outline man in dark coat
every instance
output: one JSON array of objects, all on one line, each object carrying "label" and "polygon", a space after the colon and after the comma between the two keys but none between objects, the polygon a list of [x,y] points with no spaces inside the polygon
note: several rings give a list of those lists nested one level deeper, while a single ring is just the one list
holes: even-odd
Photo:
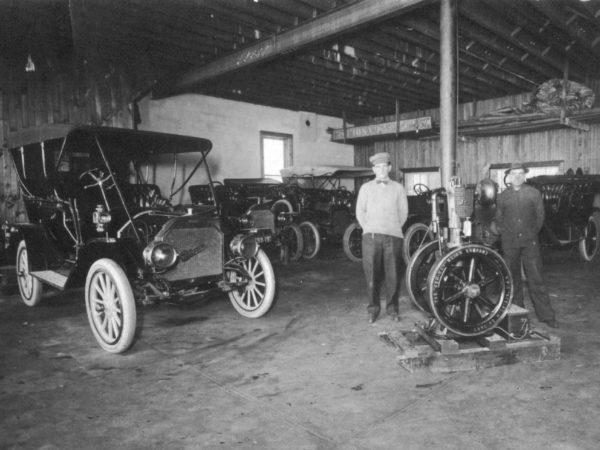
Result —
[{"label": "man in dark coat", "polygon": [[538,319],[553,328],[557,328],[558,324],[545,286],[542,274],[542,263],[539,245],[538,235],[544,222],[545,215],[541,193],[533,187],[525,184],[525,175],[529,170],[520,162],[514,162],[506,172],[510,180],[511,185],[499,195],[497,202],[496,217],[496,224],[501,237],[501,242],[504,258],[512,274],[514,285],[514,291],[513,304],[523,307],[523,290],[521,274],[521,263],[526,276],[529,293]]}]

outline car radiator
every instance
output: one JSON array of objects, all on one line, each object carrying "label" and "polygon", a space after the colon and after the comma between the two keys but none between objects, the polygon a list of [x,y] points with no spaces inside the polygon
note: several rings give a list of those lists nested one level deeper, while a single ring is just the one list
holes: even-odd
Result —
[{"label": "car radiator", "polygon": [[161,232],[161,240],[173,246],[179,255],[178,261],[174,268],[161,275],[168,281],[174,281],[218,275],[223,272],[223,256],[224,240],[222,232],[213,224],[209,221],[198,220],[193,216],[177,219],[164,227],[166,228]]}]

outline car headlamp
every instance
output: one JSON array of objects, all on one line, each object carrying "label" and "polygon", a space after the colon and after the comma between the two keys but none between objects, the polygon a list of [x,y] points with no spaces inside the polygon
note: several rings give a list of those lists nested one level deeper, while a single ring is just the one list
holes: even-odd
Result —
[{"label": "car headlamp", "polygon": [[283,227],[287,225],[289,225],[293,223],[293,217],[289,214],[284,213],[277,215],[276,219],[279,227]]},{"label": "car headlamp", "polygon": [[251,215],[249,214],[245,214],[240,217],[240,223],[242,227],[246,228],[250,228],[254,225],[254,221]]},{"label": "car headlamp", "polygon": [[144,257],[147,263],[148,264],[158,270],[165,270],[173,266],[177,261],[178,255],[176,249],[169,244],[162,242],[157,242],[149,245],[144,251]]},{"label": "car headlamp", "polygon": [[253,257],[257,254],[259,247],[257,240],[252,236],[236,235],[230,243],[230,248],[233,254],[248,259]]}]

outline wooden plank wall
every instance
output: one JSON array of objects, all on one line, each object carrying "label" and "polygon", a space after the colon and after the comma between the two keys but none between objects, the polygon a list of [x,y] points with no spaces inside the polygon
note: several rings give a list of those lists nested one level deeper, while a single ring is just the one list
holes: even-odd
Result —
[{"label": "wooden plank wall", "polygon": [[[457,145],[456,175],[460,176],[467,183],[474,183],[485,177],[490,164],[511,162],[518,159],[528,162],[556,160],[564,160],[563,170],[582,168],[586,173],[600,174],[600,124],[591,124],[591,130],[587,132],[564,128],[546,131],[511,135],[459,138]],[[378,152],[387,151],[391,154],[395,179],[400,179],[400,168],[412,168],[441,166],[441,148],[439,139],[410,140],[402,139],[390,139],[359,144],[355,146],[355,165],[368,165],[369,156]],[[488,113],[506,107],[518,107],[530,99],[530,93],[521,95],[459,105],[458,120],[463,120]],[[401,119],[413,117],[432,115],[435,123],[439,123],[439,110],[431,110],[414,112],[400,116]],[[393,116],[384,120],[394,120]]]},{"label": "wooden plank wall", "polygon": [[133,95],[125,78],[114,73],[94,78],[75,70],[69,73],[56,74],[51,77],[43,77],[37,74],[21,74],[18,79],[15,74],[2,74],[8,81],[0,91],[0,223],[25,221],[26,217],[17,184],[13,164],[8,151],[8,142],[12,136],[34,128],[54,124],[88,124],[132,128],[132,123],[129,105]]}]

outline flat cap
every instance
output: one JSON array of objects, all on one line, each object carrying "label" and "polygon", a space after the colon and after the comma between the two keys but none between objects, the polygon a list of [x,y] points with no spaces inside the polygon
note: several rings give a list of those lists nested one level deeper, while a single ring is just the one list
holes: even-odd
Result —
[{"label": "flat cap", "polygon": [[516,170],[520,169],[524,170],[525,174],[526,173],[530,170],[525,166],[525,164],[519,161],[516,161],[511,163],[509,168],[505,171],[505,174],[509,174],[512,170]]},{"label": "flat cap", "polygon": [[375,154],[369,158],[369,160],[372,165],[383,164],[388,164],[391,162],[391,158],[388,152],[382,152],[380,153]]}]

